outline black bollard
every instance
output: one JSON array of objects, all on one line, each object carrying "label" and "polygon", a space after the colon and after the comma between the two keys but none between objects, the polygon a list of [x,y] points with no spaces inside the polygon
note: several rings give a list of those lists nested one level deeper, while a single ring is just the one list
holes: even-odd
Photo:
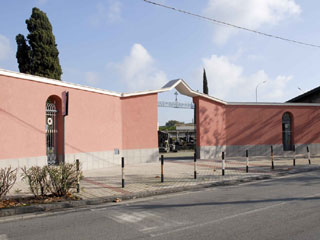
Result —
[{"label": "black bollard", "polygon": [[80,164],[79,159],[76,159],[76,166],[77,176],[77,180],[76,189],[77,193],[80,193],[80,172],[79,174],[80,168]]},{"label": "black bollard", "polygon": [[308,160],[309,166],[311,163],[311,159],[310,155],[309,146],[307,146]]},{"label": "black bollard", "polygon": [[246,171],[248,174],[249,170],[249,154],[247,149],[246,151]]},{"label": "black bollard", "polygon": [[125,180],[124,165],[124,157],[121,158],[122,173],[122,188],[126,187],[125,186]]},{"label": "black bollard", "polygon": [[271,144],[271,168],[273,171],[274,167],[274,156],[273,147]]},{"label": "black bollard", "polygon": [[296,154],[295,143],[293,146],[293,155],[294,153],[293,158],[293,166],[297,165],[296,164]]},{"label": "black bollard", "polygon": [[226,175],[225,174],[225,160],[224,157],[225,159],[224,153],[223,151],[222,154],[222,176]]},{"label": "black bollard", "polygon": [[161,157],[161,182],[164,182],[164,158],[162,154]]},{"label": "black bollard", "polygon": [[196,165],[197,160],[196,157],[196,153],[194,153],[194,179],[197,179],[197,168],[196,170],[197,164]]}]

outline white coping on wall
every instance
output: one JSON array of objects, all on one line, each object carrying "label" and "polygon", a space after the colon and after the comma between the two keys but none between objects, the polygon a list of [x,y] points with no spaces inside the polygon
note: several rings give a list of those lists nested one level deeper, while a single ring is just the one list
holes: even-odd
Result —
[{"label": "white coping on wall", "polygon": [[169,81],[166,85],[162,87],[162,90],[167,91],[168,91],[174,88],[183,95],[185,95],[191,97],[195,97],[200,96],[214,101],[222,104],[226,104],[228,103],[224,101],[214,97],[192,90],[188,85],[183,79],[176,79],[178,80],[173,80]]},{"label": "white coping on wall", "polygon": [[267,102],[228,102],[227,105],[239,105],[237,106],[244,105],[267,106],[320,106],[320,104],[318,103],[285,103]]},{"label": "white coping on wall", "polygon": [[101,89],[90,87],[88,87],[83,85],[61,81],[56,80],[43,77],[36,76],[28,74],[14,72],[8,70],[0,69],[0,75],[22,79],[27,80],[39,82],[53,85],[60,86],[77,89],[104,94],[109,95],[121,97],[121,94],[114,92],[108,91]]},{"label": "white coping on wall", "polygon": [[200,92],[192,90],[188,85],[183,79],[178,79],[170,81],[160,89],[154,90],[145,91],[129,93],[119,93],[102,89],[90,87],[88,86],[51,79],[22,73],[15,72],[3,69],[0,68],[0,75],[22,79],[60,86],[76,89],[92,92],[108,95],[120,97],[124,98],[129,97],[159,93],[169,91],[174,88],[180,93],[187,96],[192,97],[202,97],[219,103],[225,105],[233,105],[272,106],[320,106],[320,103],[290,103],[250,102],[227,102]]}]

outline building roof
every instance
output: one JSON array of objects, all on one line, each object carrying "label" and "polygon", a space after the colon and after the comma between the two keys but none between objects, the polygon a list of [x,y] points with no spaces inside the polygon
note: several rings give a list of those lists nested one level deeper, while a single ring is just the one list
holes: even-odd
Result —
[{"label": "building roof", "polygon": [[320,86],[318,87],[313,89],[309,91],[295,97],[287,101],[288,102],[298,102],[305,98],[310,96],[316,93],[319,93],[320,91]]},{"label": "building roof", "polygon": [[[182,79],[171,80],[160,89],[144,91],[129,93],[119,93],[102,89],[87,86],[78,84],[61,81],[56,80],[22,73],[15,72],[3,69],[0,68],[0,75],[11,77],[18,78],[31,81],[41,82],[42,83],[71,88],[87,91],[108,95],[120,97],[124,98],[128,97],[160,93],[172,90],[174,88],[180,93],[187,96],[192,97],[201,97],[225,105],[261,105],[273,106],[277,105],[284,106],[320,106],[320,103],[293,103],[292,99],[285,103],[259,102],[227,102],[214,97],[194,90],[190,88],[186,82]],[[319,91],[320,87],[319,87],[297,97],[295,98],[301,97],[314,91]]]}]

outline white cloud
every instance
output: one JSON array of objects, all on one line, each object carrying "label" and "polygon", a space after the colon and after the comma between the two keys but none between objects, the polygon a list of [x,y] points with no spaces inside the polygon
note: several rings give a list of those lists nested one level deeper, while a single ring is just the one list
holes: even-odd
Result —
[{"label": "white cloud", "polygon": [[11,54],[11,50],[12,51],[10,46],[10,42],[8,38],[0,34],[0,61],[3,60],[5,60],[9,58]]},{"label": "white cloud", "polygon": [[100,82],[100,77],[98,73],[94,72],[85,72],[85,80],[84,80],[86,84],[93,85],[95,85]]},{"label": "white cloud", "polygon": [[209,94],[220,99],[228,101],[255,101],[255,92],[257,84],[267,81],[264,83],[259,85],[258,90],[258,101],[270,101],[272,102],[283,101],[289,96],[286,91],[287,87],[287,83],[293,78],[290,76],[278,76],[274,79],[268,76],[264,70],[260,70],[250,75],[245,75],[242,67],[231,62],[229,58],[225,56],[212,55],[210,58],[203,58],[203,65],[206,70],[209,88]]},{"label": "white cloud", "polygon": [[145,48],[140,44],[134,44],[131,49],[130,55],[125,57],[121,63],[110,63],[109,66],[114,69],[121,79],[121,81],[127,85],[129,91],[147,90],[161,88],[167,81],[166,74],[155,66],[155,61]]},{"label": "white cloud", "polygon": [[[229,1],[221,0],[209,0],[206,8],[204,12],[206,16],[210,17],[233,24],[249,28],[255,30],[259,29],[263,24],[275,25],[285,19],[293,16],[297,16],[301,13],[301,9],[299,5],[295,3],[295,0],[227,0]],[[214,41],[217,43],[222,44],[226,42],[230,37],[239,31],[230,27],[217,26],[215,29]]]},{"label": "white cloud", "polygon": [[120,1],[116,0],[109,0],[107,4],[106,5],[102,3],[101,2],[97,4],[96,8],[96,12],[94,16],[92,16],[90,20],[93,25],[102,25],[116,22],[121,20],[122,19],[121,15],[122,11],[122,5]]}]

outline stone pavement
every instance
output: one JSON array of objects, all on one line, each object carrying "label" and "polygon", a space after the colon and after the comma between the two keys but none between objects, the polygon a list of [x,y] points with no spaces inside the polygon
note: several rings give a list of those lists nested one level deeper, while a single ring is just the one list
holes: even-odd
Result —
[{"label": "stone pavement", "polygon": [[[160,162],[131,165],[125,166],[125,187],[121,188],[121,166],[112,166],[105,168],[85,171],[83,172],[84,178],[81,182],[80,187],[81,191],[78,195],[84,200],[102,198],[133,196],[136,194],[141,196],[145,193],[150,193],[146,195],[152,195],[152,193],[159,193],[177,189],[190,188],[201,185],[218,183],[262,176],[273,176],[294,169],[304,169],[313,166],[320,166],[320,158],[312,157],[310,166],[306,155],[301,155],[297,157],[295,168],[293,165],[293,157],[275,157],[274,163],[275,169],[271,171],[271,158],[262,157],[250,158],[249,167],[249,173],[246,173],[246,158],[226,158],[226,165],[225,174],[223,177],[221,169],[222,165],[221,159],[197,160],[197,179],[194,179],[194,165],[193,158],[190,156],[183,159],[175,158],[167,156],[164,162],[164,182],[161,184],[161,166]],[[9,196],[14,196],[18,195],[22,196],[31,195],[26,184],[19,180],[10,192]]]}]

